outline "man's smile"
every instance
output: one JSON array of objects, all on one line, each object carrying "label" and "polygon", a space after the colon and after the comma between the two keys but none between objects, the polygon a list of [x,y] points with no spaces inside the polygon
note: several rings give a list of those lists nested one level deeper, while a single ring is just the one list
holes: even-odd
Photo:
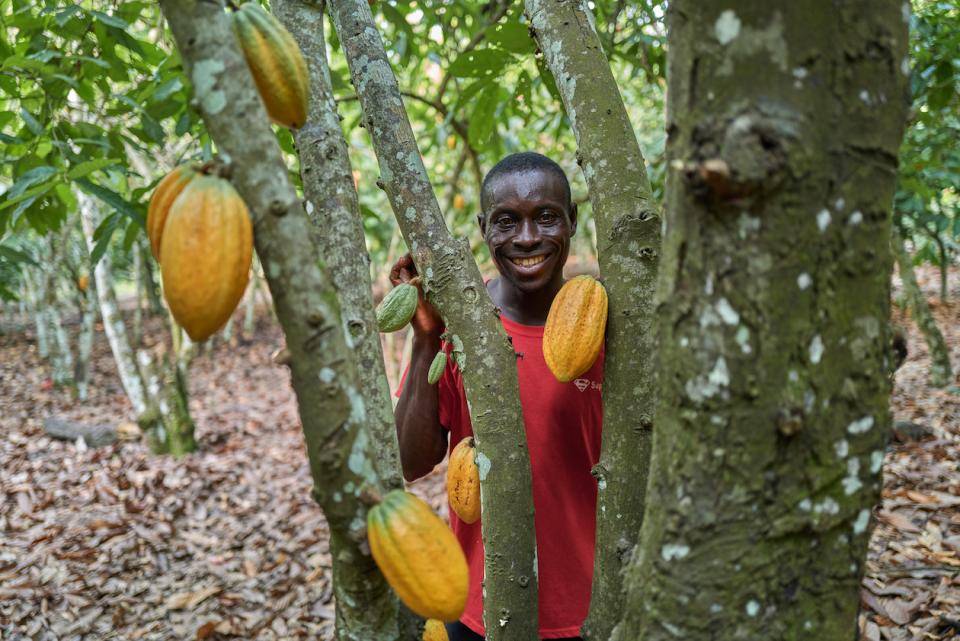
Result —
[{"label": "man's smile", "polygon": [[515,265],[522,267],[532,267],[545,261],[549,256],[545,254],[526,257],[522,256],[518,257],[510,257],[509,260]]}]

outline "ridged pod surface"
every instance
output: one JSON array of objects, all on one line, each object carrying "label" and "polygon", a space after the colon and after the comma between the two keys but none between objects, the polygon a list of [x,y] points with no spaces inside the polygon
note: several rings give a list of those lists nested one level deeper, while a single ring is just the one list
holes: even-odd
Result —
[{"label": "ridged pod surface", "polygon": [[405,605],[419,616],[449,622],[456,621],[464,610],[468,589],[468,567],[460,545],[449,528],[422,500],[404,490],[393,490],[368,512],[368,538],[372,555],[385,578]]},{"label": "ridged pod surface", "polygon": [[428,619],[425,625],[422,641],[449,641],[445,626],[442,621],[435,619]]},{"label": "ridged pod surface", "polygon": [[146,222],[147,226],[147,233],[152,253],[155,259],[159,260],[161,239],[166,220],[171,206],[190,181],[199,174],[195,166],[188,164],[184,164],[175,168],[164,177],[157,185],[149,202]]},{"label": "ridged pod surface", "polygon": [[428,371],[428,383],[432,385],[437,383],[441,378],[446,367],[447,359],[447,354],[442,350],[437,353],[432,362]]},{"label": "ridged pod surface", "polygon": [[279,125],[292,128],[302,127],[306,121],[309,95],[309,78],[307,66],[299,47],[293,37],[279,21],[255,2],[244,3],[233,15],[234,28],[249,68],[270,118]]},{"label": "ridged pod surface", "polygon": [[559,382],[569,382],[590,369],[601,351],[604,339],[608,305],[607,293],[600,282],[588,275],[582,275],[569,280],[560,290],[551,305],[543,334],[543,350],[546,363]]},{"label": "ridged pod surface", "polygon": [[479,471],[476,462],[476,449],[473,437],[467,437],[460,441],[450,454],[446,480],[447,496],[451,507],[461,520],[469,524],[475,523],[480,517],[481,512]]},{"label": "ridged pod surface", "polygon": [[205,340],[223,326],[231,316],[246,288],[253,250],[251,221],[245,203],[229,182],[215,176],[199,176],[190,182],[170,207],[160,247],[160,260],[165,298],[175,319],[195,342]]},{"label": "ridged pod surface", "polygon": [[379,331],[387,333],[399,330],[406,326],[412,318],[416,310],[418,302],[418,291],[415,286],[405,283],[401,283],[392,289],[382,300],[376,311],[377,322]]}]

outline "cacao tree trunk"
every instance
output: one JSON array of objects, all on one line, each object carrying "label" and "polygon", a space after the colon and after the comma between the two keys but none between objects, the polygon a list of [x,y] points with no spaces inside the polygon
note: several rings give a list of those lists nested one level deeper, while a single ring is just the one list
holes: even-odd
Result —
[{"label": "cacao tree trunk", "polygon": [[290,181],[279,148],[222,4],[198,0],[161,0],[161,4],[194,89],[196,102],[215,145],[232,160],[233,183],[249,207],[255,230],[255,244],[286,339],[293,384],[296,393],[314,485],[313,495],[324,511],[331,533],[335,595],[340,638],[355,641],[397,640],[397,602],[369,554],[366,533],[367,497],[384,489],[372,461],[373,452],[364,422],[366,403],[360,391],[354,359],[345,339],[335,287],[319,255],[315,232]]},{"label": "cacao tree trunk", "polygon": [[507,340],[467,242],[454,240],[448,230],[425,169],[383,44],[366,0],[331,0],[328,6],[348,64],[380,168],[382,184],[424,284],[425,295],[442,313],[448,331],[459,336],[465,348],[465,365],[462,370],[481,470],[482,535],[485,555],[483,620],[489,641],[516,640],[531,641],[538,638],[535,533],[530,469],[516,375],[516,355]]},{"label": "cacao tree trunk", "polygon": [[140,251],[139,241],[131,247],[133,263],[134,299],[133,328],[133,344],[138,346],[142,344],[143,334],[143,318],[142,301],[143,293],[142,289],[143,275],[143,258]]},{"label": "cacao tree trunk", "polygon": [[81,324],[77,340],[77,357],[74,372],[74,379],[77,391],[77,398],[82,401],[88,399],[90,363],[94,337],[95,324],[97,316],[97,304],[96,283],[91,281],[87,285],[87,289],[82,295]]},{"label": "cacao tree trunk", "polygon": [[197,450],[197,445],[194,435],[195,426],[189,413],[186,368],[182,367],[176,351],[170,355],[164,355],[155,359],[145,350],[140,349],[136,354],[151,400],[151,405],[138,419],[138,424],[147,436],[151,448],[154,453],[169,454],[180,457]]},{"label": "cacao tree trunk", "polygon": [[248,340],[252,340],[255,330],[256,297],[259,286],[259,276],[255,265],[251,270],[251,274],[249,288],[244,303],[244,320],[242,330],[244,338]]},{"label": "cacao tree trunk", "polygon": [[694,639],[854,639],[860,586],[873,508],[879,497],[885,442],[890,429],[888,368],[889,338],[890,211],[906,110],[907,5],[898,0],[787,3],[750,0],[674,0],[669,6],[668,175],[665,232],[658,282],[659,393],[647,505],[638,546],[627,572],[624,616],[611,637],[616,641]]},{"label": "cacao tree trunk", "polygon": [[42,286],[43,276],[38,268],[34,274],[34,270],[28,268],[23,271],[23,277],[27,303],[28,314],[33,318],[36,334],[38,356],[42,359],[46,359],[49,355],[49,344],[46,317],[43,311],[43,291]]},{"label": "cacao tree trunk", "polygon": [[296,39],[306,59],[310,74],[310,105],[306,124],[294,133],[308,214],[319,229],[320,255],[325,257],[338,292],[345,335],[356,352],[361,393],[367,402],[366,423],[376,454],[374,463],[386,488],[403,488],[399,459],[399,448],[391,398],[373,303],[370,264],[347,145],[342,132],[332,89],[323,34],[323,11],[321,6],[302,0],[277,0],[272,9]]},{"label": "cacao tree trunk", "polygon": [[914,271],[912,258],[905,248],[903,237],[895,226],[892,233],[892,243],[905,293],[913,319],[921,331],[930,354],[931,364],[929,375],[929,383],[935,387],[944,387],[950,383],[953,377],[949,355],[950,351],[932,314],[925,296],[920,288]]},{"label": "cacao tree trunk", "polygon": [[638,538],[642,521],[650,455],[654,406],[653,331],[654,311],[653,298],[660,243],[660,218],[651,194],[644,159],[594,25],[593,17],[584,0],[526,0],[525,9],[535,38],[555,79],[578,144],[578,160],[587,181],[596,226],[598,259],[609,302],[605,349],[603,394],[604,410],[601,459],[593,472],[598,481],[594,575],[590,611],[582,631],[586,638],[607,640],[622,611],[622,575]]}]

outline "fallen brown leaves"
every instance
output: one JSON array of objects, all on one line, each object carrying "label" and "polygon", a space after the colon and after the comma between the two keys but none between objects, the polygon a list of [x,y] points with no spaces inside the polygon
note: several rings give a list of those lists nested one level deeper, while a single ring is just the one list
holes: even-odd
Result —
[{"label": "fallen brown leaves", "polygon": [[[76,404],[66,392],[43,385],[48,375],[29,336],[20,331],[0,335],[0,491],[0,637],[13,640],[150,639],[332,639],[334,617],[326,523],[310,495],[310,479],[287,370],[270,359],[281,344],[280,332],[264,318],[251,344],[221,345],[200,355],[191,368],[191,411],[197,423],[200,451],[181,460],[150,455],[133,425],[123,425],[121,442],[96,450],[47,438],[39,426],[47,415],[89,423],[128,423],[131,416],[103,336],[97,335],[90,401]],[[925,383],[929,359],[921,338],[902,312],[894,313],[909,328],[909,359],[899,371],[892,405],[896,419],[919,426],[886,453],[883,504],[879,507],[862,589],[861,637],[870,641],[943,640],[960,638],[960,389],[933,390]],[[952,351],[954,367],[960,367],[960,291],[954,290],[955,302],[933,308]],[[442,466],[412,488],[446,516]],[[935,273],[918,270],[926,291],[934,297]],[[162,329],[155,320],[146,335],[157,341]],[[390,342],[395,357],[403,350],[402,341]]]}]

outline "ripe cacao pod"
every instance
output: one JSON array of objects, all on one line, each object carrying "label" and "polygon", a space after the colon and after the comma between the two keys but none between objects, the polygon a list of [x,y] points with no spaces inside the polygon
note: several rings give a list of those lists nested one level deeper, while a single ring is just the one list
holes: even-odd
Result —
[{"label": "ripe cacao pod", "polygon": [[589,275],[580,275],[566,282],[554,299],[550,308],[543,335],[543,351],[546,364],[559,382],[569,382],[590,369],[601,351],[604,339],[608,305],[607,295],[601,283]]},{"label": "ripe cacao pod", "polygon": [[386,495],[380,503],[369,510],[367,519],[369,543],[372,555],[385,578],[404,604],[419,616],[449,622],[456,621],[464,611],[468,590],[468,567],[459,543],[445,523],[419,498],[402,490],[393,490]]},{"label": "ripe cacao pod", "polygon": [[442,622],[436,619],[430,619],[426,621],[422,641],[449,641],[445,626]]},{"label": "ripe cacao pod", "polygon": [[191,180],[199,174],[194,165],[186,164],[177,167],[170,172],[158,183],[149,202],[147,218],[147,233],[152,253],[155,259],[159,260],[160,247],[164,226],[172,204]]},{"label": "ripe cacao pod", "polygon": [[448,500],[452,509],[463,522],[470,524],[475,523],[480,517],[481,510],[480,497],[480,483],[479,472],[476,460],[476,449],[473,437],[467,437],[460,441],[452,451],[449,458],[446,482]]},{"label": "ripe cacao pod", "polygon": [[294,38],[273,15],[267,12],[256,1],[243,4],[233,15],[233,25],[247,63],[270,118],[279,125],[292,128],[302,127],[306,122],[309,96],[309,74],[304,58]]},{"label": "ripe cacao pod", "polygon": [[451,134],[448,137],[446,141],[447,148],[450,150],[455,150],[457,142],[456,136]]},{"label": "ripe cacao pod", "polygon": [[88,288],[89,284],[89,275],[83,274],[78,277],[77,282],[77,286],[80,292],[86,292]]},{"label": "ripe cacao pod", "polygon": [[410,322],[416,310],[418,302],[418,291],[416,286],[406,283],[400,283],[385,296],[376,310],[376,314],[379,331],[385,333],[400,330]]},{"label": "ripe cacao pod", "polygon": [[214,176],[203,175],[193,179],[170,207],[160,246],[160,259],[164,294],[174,318],[187,332],[194,341],[203,341],[223,326],[231,316],[246,288],[252,256],[252,227],[246,205],[228,181]]},{"label": "ripe cacao pod", "polygon": [[447,354],[442,350],[435,355],[428,372],[428,383],[432,385],[437,383],[440,379],[446,367],[447,359]]},{"label": "ripe cacao pod", "polygon": [[465,199],[462,195],[458,194],[454,197],[453,205],[455,210],[461,210],[465,207],[466,203]]}]

